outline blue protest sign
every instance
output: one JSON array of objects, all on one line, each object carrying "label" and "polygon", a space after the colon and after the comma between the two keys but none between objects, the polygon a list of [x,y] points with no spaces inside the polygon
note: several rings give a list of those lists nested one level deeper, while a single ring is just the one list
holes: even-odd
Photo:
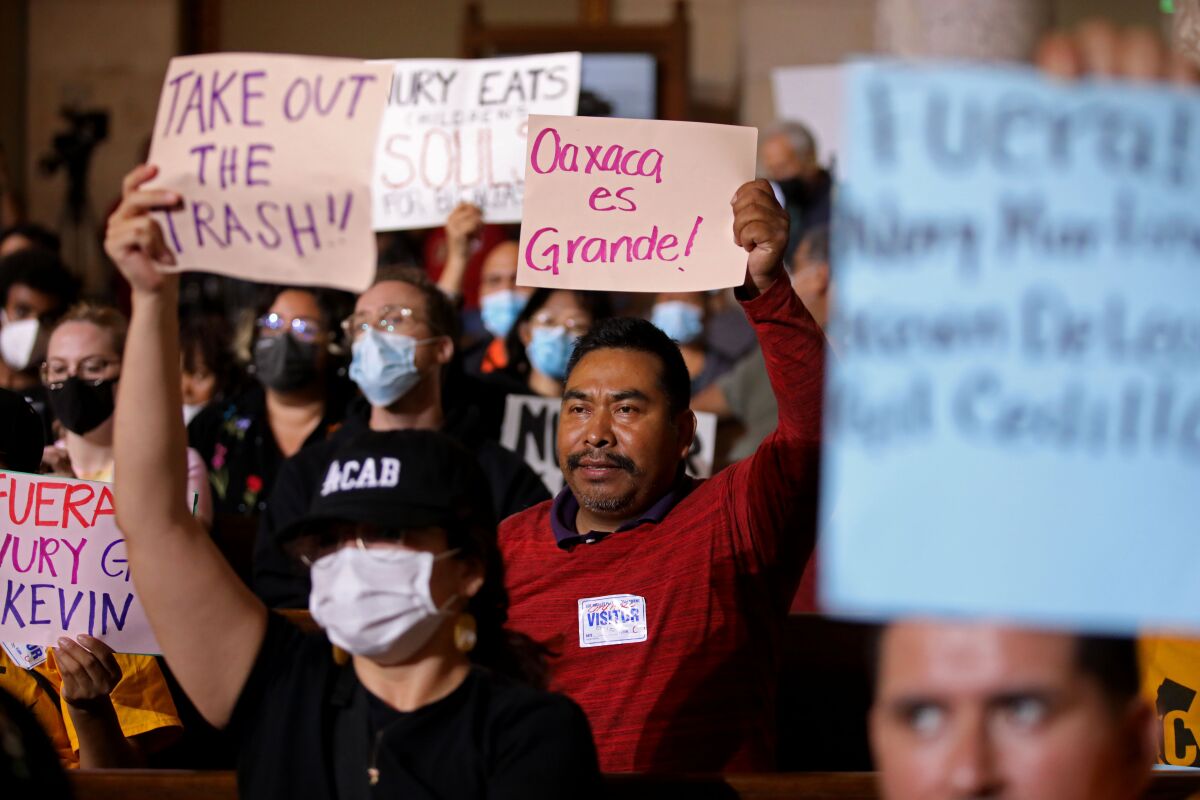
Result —
[{"label": "blue protest sign", "polygon": [[834,612],[871,616],[929,613],[1001,617],[1029,623],[1128,633],[1143,625],[1200,626],[1200,585],[1194,561],[1200,524],[1200,94],[1149,85],[1052,82],[1025,68],[856,64],[849,70],[847,129],[833,240],[835,279],[822,492],[822,600]]}]

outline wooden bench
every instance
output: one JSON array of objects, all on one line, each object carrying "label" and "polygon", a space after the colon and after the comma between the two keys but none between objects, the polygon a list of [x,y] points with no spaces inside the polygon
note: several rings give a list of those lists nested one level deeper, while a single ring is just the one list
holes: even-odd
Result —
[{"label": "wooden bench", "polygon": [[[607,800],[673,800],[678,797],[693,800],[877,800],[873,773],[782,773],[757,775],[705,776],[606,775]],[[236,773],[224,771],[204,772],[156,770],[77,770],[70,775],[77,800],[237,800]],[[1200,774],[1156,773],[1144,800],[1184,800],[1200,793]]]}]

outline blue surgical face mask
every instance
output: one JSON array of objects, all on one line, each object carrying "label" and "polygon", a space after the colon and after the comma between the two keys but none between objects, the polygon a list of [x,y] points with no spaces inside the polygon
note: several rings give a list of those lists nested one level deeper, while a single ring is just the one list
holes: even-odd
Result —
[{"label": "blue surgical face mask", "polygon": [[484,326],[495,338],[503,338],[508,335],[518,316],[523,309],[528,299],[526,295],[510,290],[504,290],[483,296],[480,301],[481,317]]},{"label": "blue surgical face mask", "polygon": [[352,359],[349,371],[350,378],[356,383],[372,406],[385,407],[392,405],[414,387],[422,377],[415,364],[416,346],[434,341],[434,338],[420,340],[401,334],[383,332],[370,327],[352,344]]},{"label": "blue surgical face mask", "polygon": [[679,344],[689,343],[699,338],[704,331],[703,312],[697,305],[681,301],[665,301],[654,305],[651,322]]},{"label": "blue surgical face mask", "polygon": [[569,333],[564,326],[538,327],[532,329],[532,338],[526,349],[527,356],[535,369],[556,380],[562,380],[566,377],[567,367],[577,337]]}]

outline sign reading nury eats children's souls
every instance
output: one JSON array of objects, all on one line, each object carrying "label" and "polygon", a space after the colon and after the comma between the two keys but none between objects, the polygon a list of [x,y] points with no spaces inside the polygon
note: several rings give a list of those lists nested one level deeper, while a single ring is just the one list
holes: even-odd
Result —
[{"label": "sign reading nury eats children's souls", "polygon": [[846,142],[834,229],[834,302],[825,414],[821,563],[823,605],[836,612],[872,616],[951,614],[1123,633],[1154,626],[1200,627],[1200,587],[1194,559],[1200,532],[1200,93],[1149,85],[1051,82],[1028,69],[857,64],[850,69]]},{"label": "sign reading nury eats children's souls", "polygon": [[525,195],[517,278],[518,285],[565,289],[623,291],[697,291],[742,285],[746,272],[746,252],[734,243],[732,198],[742,184],[754,178],[757,133],[754,128],[683,122],[530,115],[525,170]]}]

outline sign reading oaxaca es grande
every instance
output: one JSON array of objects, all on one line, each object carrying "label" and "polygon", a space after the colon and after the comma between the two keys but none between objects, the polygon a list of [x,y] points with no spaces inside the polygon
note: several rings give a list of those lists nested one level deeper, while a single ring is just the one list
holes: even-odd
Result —
[{"label": "sign reading oaxaca es grande", "polygon": [[862,64],[849,68],[847,91],[848,114],[833,238],[837,288],[829,335],[836,352],[827,379],[822,515],[822,602],[834,612],[871,616],[922,614],[982,615],[1031,623],[1127,633],[1144,626],[1200,627],[1200,587],[1193,558],[1200,535],[1200,116],[1200,94],[1142,84],[1050,82],[1029,69]]},{"label": "sign reading oaxaca es grande", "polygon": [[530,115],[526,161],[525,196],[517,284],[565,289],[625,291],[696,291],[741,285],[745,278],[746,254],[733,240],[732,198],[739,187],[754,177],[757,133],[755,128],[682,122]]}]

